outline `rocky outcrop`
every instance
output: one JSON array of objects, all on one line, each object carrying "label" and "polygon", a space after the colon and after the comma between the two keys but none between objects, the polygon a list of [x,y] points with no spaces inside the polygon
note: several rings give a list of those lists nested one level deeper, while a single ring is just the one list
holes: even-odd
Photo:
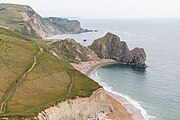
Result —
[{"label": "rocky outcrop", "polygon": [[136,48],[130,51],[128,47],[126,43],[127,42],[121,41],[119,37],[111,33],[107,33],[105,36],[94,41],[91,46],[88,47],[93,50],[94,50],[96,54],[97,54],[99,58],[108,59],[114,59],[120,62],[131,65],[138,67],[146,67],[145,60],[146,62],[146,56],[145,52],[143,48]]},{"label": "rocky outcrop", "polygon": [[22,17],[23,21],[24,21],[30,24],[30,25],[39,36],[43,38],[49,36],[54,35],[62,32],[58,31],[56,31],[51,24],[47,23],[49,22],[45,20],[34,11],[31,7],[27,6],[22,6],[20,11],[19,12],[19,13]]},{"label": "rocky outcrop", "polygon": [[55,42],[53,42],[49,45],[51,46],[50,48],[51,50],[54,54],[55,55],[59,58],[66,61],[73,63],[77,63],[91,60],[98,59],[99,59],[94,51],[90,49],[89,48],[84,46],[79,43],[78,43],[73,39],[67,39],[63,40],[59,40]]},{"label": "rocky outcrop", "polygon": [[[82,98],[78,97],[75,99],[70,99],[62,102],[49,108],[38,114],[37,118],[40,120],[104,120],[106,119],[106,115],[112,112],[113,110],[111,103],[108,100],[105,92],[103,88],[101,88],[96,91],[89,97]],[[121,120],[120,118],[119,120]]]},{"label": "rocky outcrop", "polygon": [[0,17],[0,24],[20,33],[26,36],[36,38],[44,38],[50,36],[62,34],[71,33],[79,33],[84,31],[81,27],[80,23],[76,20],[70,20],[61,18],[53,17],[47,18],[43,18],[34,11],[30,6],[13,4],[0,4],[1,11],[0,12],[1,16]]},{"label": "rocky outcrop", "polygon": [[139,67],[147,67],[145,63],[146,59],[146,54],[143,48],[135,48],[129,52],[125,55],[125,60],[127,61],[124,61],[128,64]]}]

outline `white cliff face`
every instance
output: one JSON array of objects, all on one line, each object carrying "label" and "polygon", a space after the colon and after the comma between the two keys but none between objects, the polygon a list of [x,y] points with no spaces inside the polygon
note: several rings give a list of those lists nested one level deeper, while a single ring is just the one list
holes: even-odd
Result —
[{"label": "white cliff face", "polygon": [[21,15],[24,21],[29,22],[32,27],[38,34],[39,35],[43,38],[49,36],[53,35],[58,34],[59,31],[55,31],[55,29],[44,20],[43,22],[42,19],[32,8],[31,8],[27,6],[25,6],[24,9],[24,11],[19,12]]},{"label": "white cliff face", "polygon": [[62,102],[54,106],[49,108],[38,114],[38,116],[39,120],[98,120],[105,120],[106,118],[106,114],[107,114],[113,111],[113,109],[110,102],[108,100],[106,96],[106,94],[103,88],[101,88],[96,91],[89,97],[81,98],[79,97],[75,99],[70,99]]}]

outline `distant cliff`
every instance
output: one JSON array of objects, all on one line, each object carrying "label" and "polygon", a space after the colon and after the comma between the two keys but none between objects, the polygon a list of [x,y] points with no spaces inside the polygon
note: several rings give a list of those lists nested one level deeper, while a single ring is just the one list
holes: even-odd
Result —
[{"label": "distant cliff", "polygon": [[90,49],[94,50],[96,54],[97,54],[99,58],[112,59],[114,59],[120,62],[131,65],[138,67],[146,67],[146,62],[145,64],[146,58],[146,54],[143,48],[134,48],[133,50],[129,50],[128,46],[127,46],[126,42],[122,41],[121,41],[119,37],[111,33],[107,33],[104,37],[98,39],[93,42],[92,45],[89,46]]},{"label": "distant cliff", "polygon": [[62,31],[64,33],[80,33],[84,30],[81,28],[80,22],[76,20],[69,20],[65,18],[51,17],[47,18],[43,18],[48,21],[49,21],[52,26],[58,31]]},{"label": "distant cliff", "polygon": [[71,20],[53,17],[47,18],[43,18],[39,15],[29,6],[24,5],[8,4],[2,4],[4,3],[0,4],[0,25],[3,26],[4,26],[12,30],[20,33],[26,36],[34,38],[42,38],[55,35],[67,33],[77,33],[84,32],[84,31],[81,27],[79,22],[76,20]]}]

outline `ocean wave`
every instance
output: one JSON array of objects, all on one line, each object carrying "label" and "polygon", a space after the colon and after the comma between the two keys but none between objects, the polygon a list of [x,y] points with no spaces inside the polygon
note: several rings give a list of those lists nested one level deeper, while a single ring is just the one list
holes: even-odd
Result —
[{"label": "ocean wave", "polygon": [[[129,108],[128,110],[128,105],[132,105],[134,107],[139,111],[140,111],[141,115],[142,116],[144,120],[156,119],[156,116],[149,116],[147,112],[139,103],[140,102],[135,101],[130,97],[121,93],[114,91],[112,86],[108,85],[108,83],[100,81],[100,78],[99,78],[96,70],[94,73],[92,73],[90,77],[100,84],[100,85],[104,87],[105,90],[117,96],[119,96],[119,97],[124,99],[124,102],[121,101],[123,100],[120,100],[123,105],[128,111],[129,112],[131,113],[131,112]],[[132,112],[133,116],[134,116],[137,114],[133,114]]]}]

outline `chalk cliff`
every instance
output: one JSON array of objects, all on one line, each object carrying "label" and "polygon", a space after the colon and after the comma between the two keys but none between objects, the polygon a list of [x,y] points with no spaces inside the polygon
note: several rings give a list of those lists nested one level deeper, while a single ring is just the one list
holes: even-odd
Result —
[{"label": "chalk cliff", "polygon": [[65,101],[63,101],[49,108],[48,108],[40,113],[38,115],[35,119],[42,120],[132,120],[131,115],[130,113],[126,112],[125,108],[120,108],[122,109],[118,110],[119,103],[116,104],[115,102],[116,100],[108,95],[104,90],[105,89],[101,88],[97,90],[89,97],[85,97],[83,98],[78,97],[75,99],[69,99]]},{"label": "chalk cliff", "polygon": [[93,120],[106,119],[106,115],[112,112],[113,110],[111,103],[108,100],[105,92],[103,88],[101,88],[96,91],[89,97],[82,98],[78,97],[75,99],[69,99],[51,107],[38,114],[37,118],[40,120]]}]

